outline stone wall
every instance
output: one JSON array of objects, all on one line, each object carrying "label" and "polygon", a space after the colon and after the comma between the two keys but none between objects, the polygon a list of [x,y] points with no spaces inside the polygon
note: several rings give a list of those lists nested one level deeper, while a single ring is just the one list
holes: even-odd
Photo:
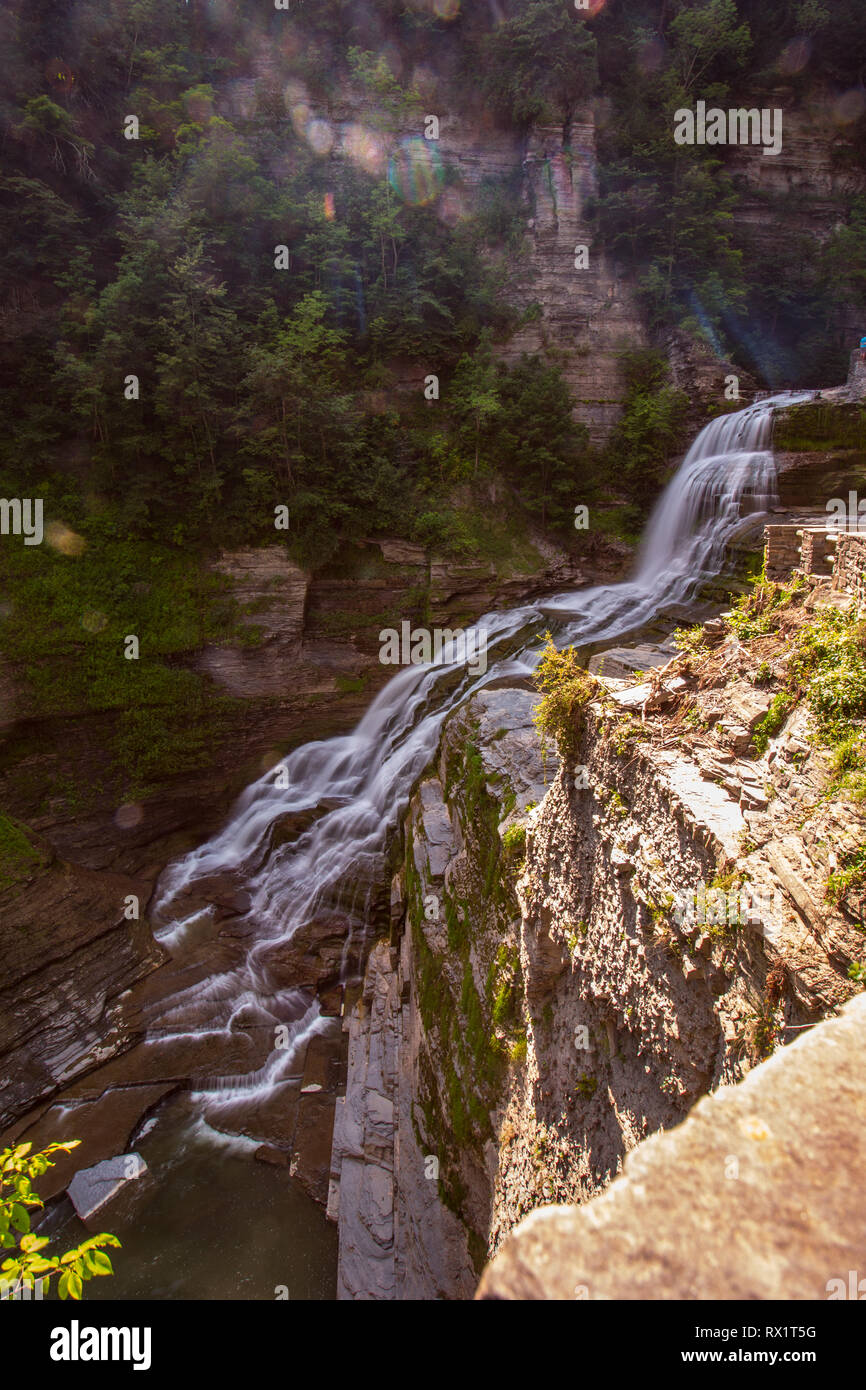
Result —
[{"label": "stone wall", "polygon": [[772,524],[764,528],[765,552],[765,571],[768,578],[775,581],[786,581],[800,564],[800,528],[796,523]]},{"label": "stone wall", "polygon": [[800,567],[805,574],[820,576],[832,575],[838,537],[829,532],[824,528],[805,527],[800,532]]},{"label": "stone wall", "polygon": [[866,604],[866,533],[829,530],[825,527],[803,526],[796,523],[770,524],[765,527],[765,568],[768,579],[780,582],[788,581],[794,572],[820,579],[833,575],[833,589],[850,595],[861,605]]},{"label": "stone wall", "polygon": [[834,570],[834,588],[849,594],[856,598],[859,605],[866,605],[866,535],[856,534],[841,534],[838,540]]}]

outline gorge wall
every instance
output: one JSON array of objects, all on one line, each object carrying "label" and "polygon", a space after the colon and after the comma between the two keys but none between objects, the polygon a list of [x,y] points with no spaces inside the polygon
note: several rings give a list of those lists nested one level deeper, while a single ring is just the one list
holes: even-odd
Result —
[{"label": "gorge wall", "polygon": [[[436,761],[416,792],[405,823],[405,863],[393,882],[392,933],[371,954],[362,998],[350,1018],[350,1068],[332,1162],[332,1212],[340,1211],[340,1297],[471,1297],[485,1263],[526,1213],[558,1203],[581,1205],[601,1193],[647,1136],[678,1126],[702,1097],[740,1079],[857,993],[848,968],[862,956],[863,904],[829,900],[821,885],[862,844],[862,813],[845,795],[827,795],[832,759],[816,745],[802,704],[761,738],[774,698],[764,667],[779,671],[783,643],[769,636],[747,646],[720,619],[704,628],[705,653],[698,668],[684,655],[641,683],[604,679],[584,713],[576,755],[567,765],[543,748],[531,718],[538,696],[521,688],[484,690],[447,723]],[[813,576],[795,620],[804,623],[846,598],[825,577]]]}]

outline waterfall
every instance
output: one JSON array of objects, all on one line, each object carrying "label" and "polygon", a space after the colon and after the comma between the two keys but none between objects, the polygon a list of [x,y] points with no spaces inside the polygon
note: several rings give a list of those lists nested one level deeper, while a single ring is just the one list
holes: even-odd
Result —
[{"label": "waterfall", "polygon": [[[184,902],[199,880],[231,870],[242,879],[249,905],[243,917],[248,930],[242,963],[178,991],[151,1021],[148,1043],[205,1033],[224,1035],[252,1023],[269,1028],[284,1023],[295,1046],[273,1050],[263,1066],[239,1078],[216,1077],[196,1093],[206,1119],[231,1129],[235,1108],[290,1074],[298,1043],[321,1027],[317,1003],[298,990],[279,986],[268,965],[269,952],[315,918],[339,912],[351,933],[363,933],[375,887],[381,883],[386,849],[416,781],[435,753],[444,719],[469,695],[495,679],[529,676],[540,658],[539,632],[551,625],[558,645],[598,643],[633,631],[670,605],[687,601],[704,578],[718,572],[727,546],[743,528],[744,519],[767,510],[776,499],[775,468],[769,443],[774,406],[795,398],[779,395],[715,420],[701,431],[658,503],[647,529],[633,577],[627,582],[557,595],[536,605],[485,615],[476,626],[486,632],[489,662],[486,674],[473,676],[447,649],[435,664],[405,667],[381,690],[352,734],[303,745],[284,759],[281,786],[271,771],[242,793],[221,833],[167,868],[160,881],[154,915],[159,939],[173,953],[188,946],[208,909]],[[307,813],[312,820],[295,838],[265,853],[277,817]]]}]

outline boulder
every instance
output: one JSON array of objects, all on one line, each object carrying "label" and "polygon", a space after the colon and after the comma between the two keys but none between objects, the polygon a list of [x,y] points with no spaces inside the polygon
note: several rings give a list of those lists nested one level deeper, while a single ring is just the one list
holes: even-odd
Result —
[{"label": "boulder", "polygon": [[137,1184],[149,1170],[139,1153],[133,1152],[107,1159],[87,1169],[79,1170],[67,1188],[67,1192],[80,1219],[86,1223],[99,1211],[111,1203],[132,1184]]}]

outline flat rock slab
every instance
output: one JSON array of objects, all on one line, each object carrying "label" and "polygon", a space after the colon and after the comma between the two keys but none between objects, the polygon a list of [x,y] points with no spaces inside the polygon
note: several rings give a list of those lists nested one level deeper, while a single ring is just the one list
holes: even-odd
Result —
[{"label": "flat rock slab", "polygon": [[676,649],[673,645],[648,643],[632,647],[612,647],[591,657],[588,666],[589,672],[594,675],[617,679],[631,679],[637,671],[645,672],[651,669],[666,666],[676,654]]},{"label": "flat rock slab", "polygon": [[147,1166],[139,1154],[134,1152],[107,1159],[88,1169],[79,1170],[67,1188],[67,1192],[80,1219],[86,1223],[97,1212],[111,1202],[131,1184],[136,1184],[147,1172]]},{"label": "flat rock slab", "polygon": [[351,1222],[341,1222],[338,1279],[338,1300],[392,1300],[396,1293],[395,1259],[392,1241],[393,1233],[393,1184],[390,1176],[380,1169],[353,1158],[348,1158],[343,1161],[340,1200],[341,1209],[353,1213]]},{"label": "flat rock slab", "polygon": [[140,1120],[166,1096],[177,1088],[172,1084],[121,1087],[109,1090],[95,1100],[65,1105],[61,1103],[53,1105],[43,1112],[34,1124],[19,1133],[18,1142],[32,1141],[34,1153],[55,1141],[81,1139],[81,1144],[68,1155],[62,1152],[54,1155],[55,1163],[39,1180],[37,1190],[45,1202],[57,1196],[68,1187],[76,1172],[124,1151]]},{"label": "flat rock slab", "polygon": [[752,733],[759,722],[766,716],[773,699],[772,693],[761,689],[757,689],[746,681],[738,680],[725,687],[724,696],[726,704],[737,722],[743,725]]},{"label": "flat rock slab", "polygon": [[723,1300],[825,1300],[850,1271],[866,1269],[866,1209],[862,1201],[862,1175],[866,1168],[866,1089],[863,1084],[863,1055],[866,1042],[866,994],[860,994],[835,1018],[824,1021],[751,1072],[744,1080],[703,1099],[678,1128],[649,1137],[626,1157],[623,1173],[604,1194],[580,1207],[544,1207],[518,1224],[484,1274],[476,1297],[490,1299]]}]

